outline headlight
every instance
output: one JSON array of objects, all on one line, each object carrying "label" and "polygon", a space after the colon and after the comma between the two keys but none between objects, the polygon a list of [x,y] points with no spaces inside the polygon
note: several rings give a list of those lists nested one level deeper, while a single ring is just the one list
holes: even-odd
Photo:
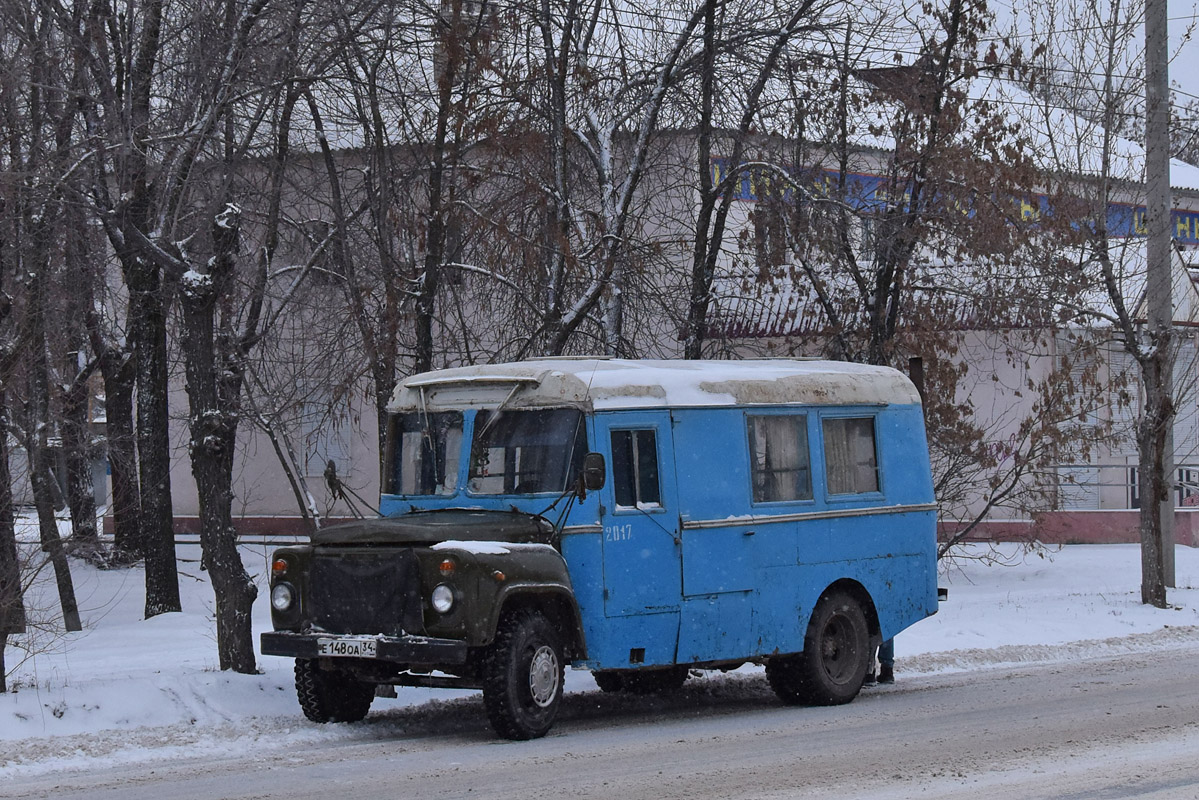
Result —
[{"label": "headlight", "polygon": [[290,584],[281,582],[276,584],[273,588],[271,594],[271,602],[272,606],[275,610],[280,612],[288,610],[292,605],[294,601],[294,590]]},{"label": "headlight", "polygon": [[438,613],[443,614],[448,613],[452,608],[454,604],[454,593],[450,586],[444,584],[440,584],[433,589],[431,595],[431,603],[433,607]]}]

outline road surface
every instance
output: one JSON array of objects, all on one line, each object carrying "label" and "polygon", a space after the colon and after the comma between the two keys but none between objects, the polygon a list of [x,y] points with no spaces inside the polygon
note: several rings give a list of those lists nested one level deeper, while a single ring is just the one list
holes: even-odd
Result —
[{"label": "road surface", "polygon": [[[0,779],[0,797],[108,800],[246,798],[349,800],[353,798],[571,798],[690,800],[802,798],[1043,798],[1099,800],[1133,796],[1162,799],[1199,798],[1199,650],[1177,650],[1030,667],[904,678],[893,686],[869,688],[851,705],[833,708],[785,708],[773,698],[762,674],[719,676],[693,681],[671,698],[641,698],[586,692],[568,693],[558,726],[544,740],[516,743],[493,739],[477,696],[415,708],[391,708],[380,700],[366,722],[315,736],[301,720],[270,720],[247,737],[242,756],[164,760],[126,768]],[[275,723],[308,732],[307,737],[270,736]]]}]

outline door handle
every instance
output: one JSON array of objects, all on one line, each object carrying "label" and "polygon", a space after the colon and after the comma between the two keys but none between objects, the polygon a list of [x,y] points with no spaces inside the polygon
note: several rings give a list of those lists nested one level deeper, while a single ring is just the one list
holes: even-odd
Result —
[{"label": "door handle", "polygon": [[755,531],[753,530],[747,530],[743,532],[744,537],[745,536],[751,536],[755,535]]}]

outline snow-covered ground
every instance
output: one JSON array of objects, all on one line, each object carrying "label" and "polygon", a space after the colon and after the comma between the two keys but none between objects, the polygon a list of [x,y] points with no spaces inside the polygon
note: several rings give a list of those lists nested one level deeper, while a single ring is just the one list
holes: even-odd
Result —
[{"label": "snow-covered ground", "polygon": [[[57,629],[35,631],[22,641],[34,654],[10,645],[6,653],[11,693],[0,695],[0,779],[64,769],[153,761],[181,756],[236,754],[247,750],[370,735],[359,726],[317,726],[304,720],[294,695],[290,660],[263,657],[259,676],[225,674],[217,668],[211,591],[194,544],[178,548],[184,612],[142,620],[144,589],[141,569],[99,570],[75,560],[71,563],[85,631],[67,636]],[[988,565],[981,560],[958,559],[944,571],[939,582],[951,591],[939,614],[897,637],[897,680],[919,674],[984,668],[1020,662],[1059,662],[1116,652],[1191,647],[1199,643],[1199,549],[1177,548],[1177,588],[1168,593],[1172,608],[1162,611],[1141,605],[1139,551],[1134,545],[1073,546],[1024,554],[1013,546],[1003,546],[1008,566]],[[417,718],[423,709],[443,709],[445,700],[470,694],[452,690],[398,689],[398,699],[376,699],[375,710],[409,706]],[[33,618],[44,618],[57,610],[49,569],[27,597]],[[268,566],[268,547],[245,546],[246,564],[263,587]],[[261,589],[254,616],[255,638],[270,625],[265,591]],[[586,671],[567,671],[569,692],[595,691]],[[463,705],[464,713],[481,716],[481,706]]]}]

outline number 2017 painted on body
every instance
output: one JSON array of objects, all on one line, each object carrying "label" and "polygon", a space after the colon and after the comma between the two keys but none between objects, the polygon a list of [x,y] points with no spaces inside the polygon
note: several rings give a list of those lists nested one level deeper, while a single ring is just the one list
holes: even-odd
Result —
[{"label": "number 2017 painted on body", "polygon": [[605,526],[604,531],[604,542],[615,542],[631,540],[632,536],[632,524],[627,524],[617,525]]}]

